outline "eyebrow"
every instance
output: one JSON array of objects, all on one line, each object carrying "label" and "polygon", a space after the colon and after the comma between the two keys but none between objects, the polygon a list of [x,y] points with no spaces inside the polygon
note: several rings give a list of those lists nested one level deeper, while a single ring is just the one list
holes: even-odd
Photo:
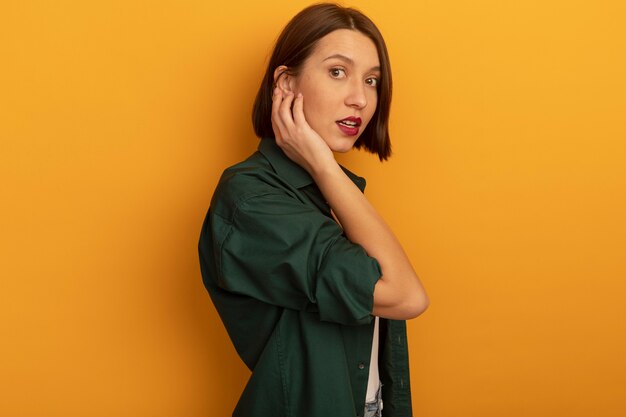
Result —
[{"label": "eyebrow", "polygon": [[[350,58],[344,55],[340,54],[334,54],[324,59],[322,62],[324,62],[328,60],[336,58],[347,62],[352,65],[354,65],[354,61]],[[371,68],[370,67],[370,71],[381,71],[380,66],[375,66]]]}]

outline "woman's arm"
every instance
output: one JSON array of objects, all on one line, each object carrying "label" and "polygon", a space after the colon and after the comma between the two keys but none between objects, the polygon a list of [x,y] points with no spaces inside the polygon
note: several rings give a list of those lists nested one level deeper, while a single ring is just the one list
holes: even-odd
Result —
[{"label": "woman's arm", "polygon": [[430,304],[424,289],[400,243],[390,229],[354,183],[349,179],[335,160],[331,150],[321,137],[309,126],[304,117],[303,108],[303,98],[300,94],[296,99],[290,92],[284,97],[278,88],[274,95],[272,118],[277,143],[289,157],[308,171],[327,200],[342,226],[347,236],[351,241],[360,245],[379,262],[383,274],[375,286],[373,315],[394,319],[403,320],[413,318],[421,314]]}]

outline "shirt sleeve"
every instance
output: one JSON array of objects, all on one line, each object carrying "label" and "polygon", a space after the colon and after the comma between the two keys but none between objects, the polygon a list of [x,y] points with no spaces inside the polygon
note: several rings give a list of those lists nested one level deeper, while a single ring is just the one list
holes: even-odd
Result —
[{"label": "shirt sleeve", "polygon": [[338,224],[315,208],[307,205],[285,194],[267,194],[249,198],[238,204],[228,227],[222,228],[224,235],[222,241],[217,243],[218,285],[225,290],[246,295],[267,303],[287,308],[317,312],[321,320],[351,325],[370,323],[372,316],[374,286],[382,274],[379,263],[367,254],[361,246],[348,240]]}]

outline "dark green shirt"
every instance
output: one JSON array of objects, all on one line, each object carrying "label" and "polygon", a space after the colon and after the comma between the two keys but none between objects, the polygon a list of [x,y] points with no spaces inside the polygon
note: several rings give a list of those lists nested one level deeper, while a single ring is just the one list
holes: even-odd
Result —
[{"label": "dark green shirt", "polygon": [[[381,274],[379,263],[367,254],[361,246],[348,240],[332,216],[330,209],[318,187],[306,171],[288,158],[270,137],[261,140],[258,151],[244,161],[225,170],[217,186],[200,235],[199,250],[203,282],[239,355],[252,373],[233,413],[234,417],[345,417],[362,416],[366,397],[374,324],[372,313],[374,287]],[[383,417],[406,417],[412,415],[409,379],[408,353],[405,322],[380,318],[379,374],[383,384]],[[363,191],[365,180],[344,169],[353,182]]]}]

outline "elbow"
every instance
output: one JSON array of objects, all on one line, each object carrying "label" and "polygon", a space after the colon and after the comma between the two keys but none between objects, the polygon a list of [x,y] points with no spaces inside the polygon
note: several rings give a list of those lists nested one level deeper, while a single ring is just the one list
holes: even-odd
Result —
[{"label": "elbow", "polygon": [[430,300],[424,292],[423,297],[421,297],[417,308],[415,317],[419,316],[427,310],[430,304]]},{"label": "elbow", "polygon": [[421,315],[429,306],[429,300],[425,293],[421,292],[412,292],[404,296],[397,299],[395,304],[391,307],[387,313],[387,318],[398,320],[408,320],[413,319]]},{"label": "elbow", "polygon": [[405,301],[403,309],[404,310],[403,315],[405,316],[404,320],[407,320],[415,318],[419,316],[426,311],[430,304],[430,302],[426,294],[422,292],[418,292],[420,293],[415,293]]},{"label": "elbow", "polygon": [[392,286],[387,282],[381,279],[376,285],[374,296],[374,304],[373,315],[395,320],[407,320],[415,318],[422,314],[428,307],[430,303],[427,295],[421,285],[412,286],[412,288]]}]

